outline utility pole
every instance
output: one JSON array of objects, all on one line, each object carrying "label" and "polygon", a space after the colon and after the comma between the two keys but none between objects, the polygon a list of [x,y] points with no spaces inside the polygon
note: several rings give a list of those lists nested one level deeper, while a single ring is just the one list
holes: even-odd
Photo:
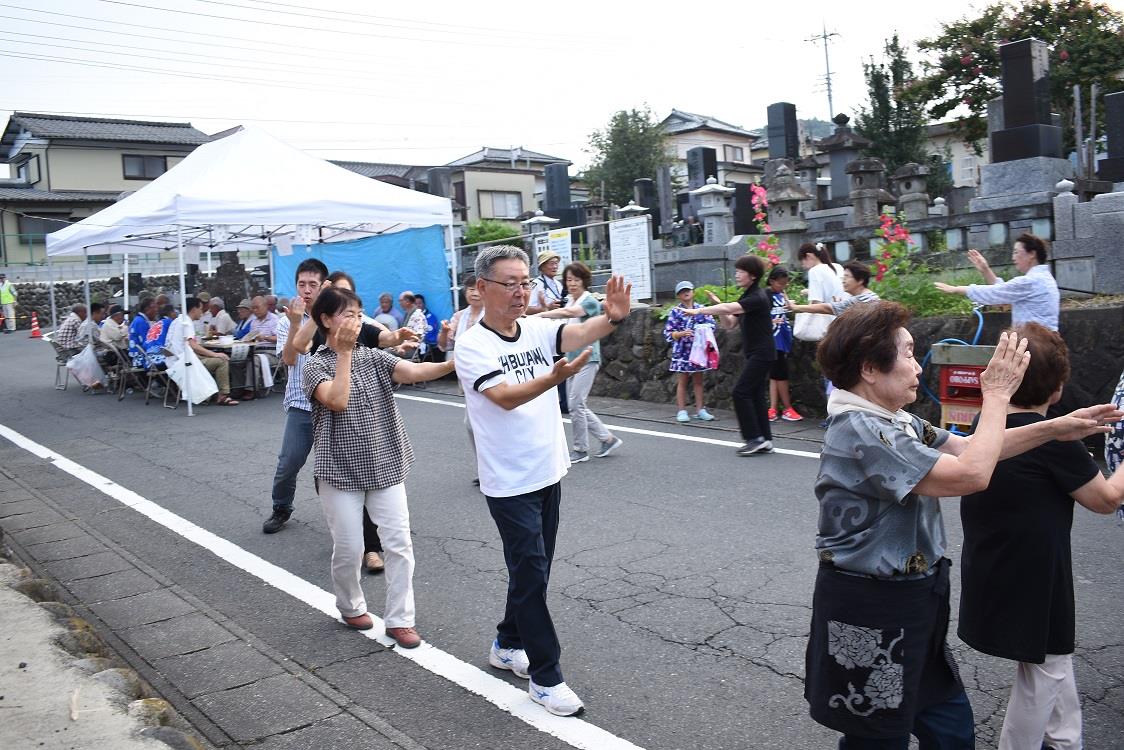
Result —
[{"label": "utility pole", "polygon": [[805,41],[812,43],[822,43],[824,48],[825,58],[825,79],[829,109],[827,119],[830,121],[836,113],[833,106],[832,83],[832,72],[830,67],[829,50],[829,40],[833,37],[840,36],[835,32],[826,32],[826,22],[824,22],[821,34],[813,36]]}]

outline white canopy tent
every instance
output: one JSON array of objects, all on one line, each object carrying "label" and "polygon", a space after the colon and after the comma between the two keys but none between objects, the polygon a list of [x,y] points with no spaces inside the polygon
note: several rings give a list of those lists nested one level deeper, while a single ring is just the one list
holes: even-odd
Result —
[{"label": "white canopy tent", "polygon": [[[246,127],[200,147],[160,177],[106,209],[47,236],[47,256],[114,254],[131,255],[178,250],[181,299],[186,299],[184,250],[196,255],[200,248],[214,248],[217,234],[223,243],[268,248],[275,235],[287,235],[302,227],[318,228],[336,234],[360,230],[373,235],[413,227],[443,225],[452,250],[452,213],[450,200],[373,180],[300,151],[255,128]],[[454,293],[457,269],[452,269]]]}]

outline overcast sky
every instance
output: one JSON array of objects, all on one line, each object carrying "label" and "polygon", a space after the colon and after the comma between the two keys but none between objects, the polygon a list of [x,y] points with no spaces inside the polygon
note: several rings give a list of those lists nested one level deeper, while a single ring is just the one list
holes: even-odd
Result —
[{"label": "overcast sky", "polygon": [[483,147],[520,145],[586,165],[588,136],[617,110],[648,104],[660,119],[673,108],[711,115],[752,129],[766,123],[766,105],[780,100],[796,103],[798,116],[828,118],[823,46],[806,41],[826,29],[839,35],[830,40],[835,110],[850,113],[865,99],[861,65],[895,29],[909,42],[938,32],[940,23],[954,20],[985,4],[954,0],[906,3],[808,0],[797,3],[716,0],[706,3],[573,2],[541,4],[510,0],[381,2],[338,0],[4,0],[0,6],[0,117],[17,110],[187,121],[209,134],[237,124],[256,124],[291,144],[326,158],[433,165],[443,163]]}]

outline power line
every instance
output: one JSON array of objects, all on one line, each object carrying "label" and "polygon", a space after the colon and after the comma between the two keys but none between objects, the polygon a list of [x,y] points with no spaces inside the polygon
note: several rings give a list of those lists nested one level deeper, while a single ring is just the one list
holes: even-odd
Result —
[{"label": "power line", "polygon": [[807,42],[816,43],[822,43],[825,55],[825,78],[828,101],[828,119],[829,121],[834,117],[835,113],[833,104],[832,79],[833,74],[830,67],[829,52],[830,39],[840,35],[835,32],[828,33],[826,29],[825,21],[821,33],[806,40]]}]

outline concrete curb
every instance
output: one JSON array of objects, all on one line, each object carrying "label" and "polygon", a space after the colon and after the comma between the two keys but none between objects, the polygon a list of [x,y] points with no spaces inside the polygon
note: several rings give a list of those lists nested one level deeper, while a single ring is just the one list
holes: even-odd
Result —
[{"label": "concrete curb", "polygon": [[[36,740],[71,730],[98,737],[82,740],[82,747],[103,747],[123,750],[154,747],[153,740],[178,750],[206,750],[213,747],[196,736],[192,727],[100,638],[92,626],[61,600],[52,582],[34,576],[4,541],[4,531],[0,530],[0,601],[5,622],[24,623],[21,632],[8,634],[34,661],[34,681],[47,691],[21,690],[18,679],[11,684],[9,696],[20,701],[19,706],[7,705],[20,713],[9,714],[0,731],[0,744],[18,747],[21,729],[20,714],[35,725]],[[22,660],[18,669],[29,670],[28,662]],[[6,681],[0,671],[0,685]]]}]

